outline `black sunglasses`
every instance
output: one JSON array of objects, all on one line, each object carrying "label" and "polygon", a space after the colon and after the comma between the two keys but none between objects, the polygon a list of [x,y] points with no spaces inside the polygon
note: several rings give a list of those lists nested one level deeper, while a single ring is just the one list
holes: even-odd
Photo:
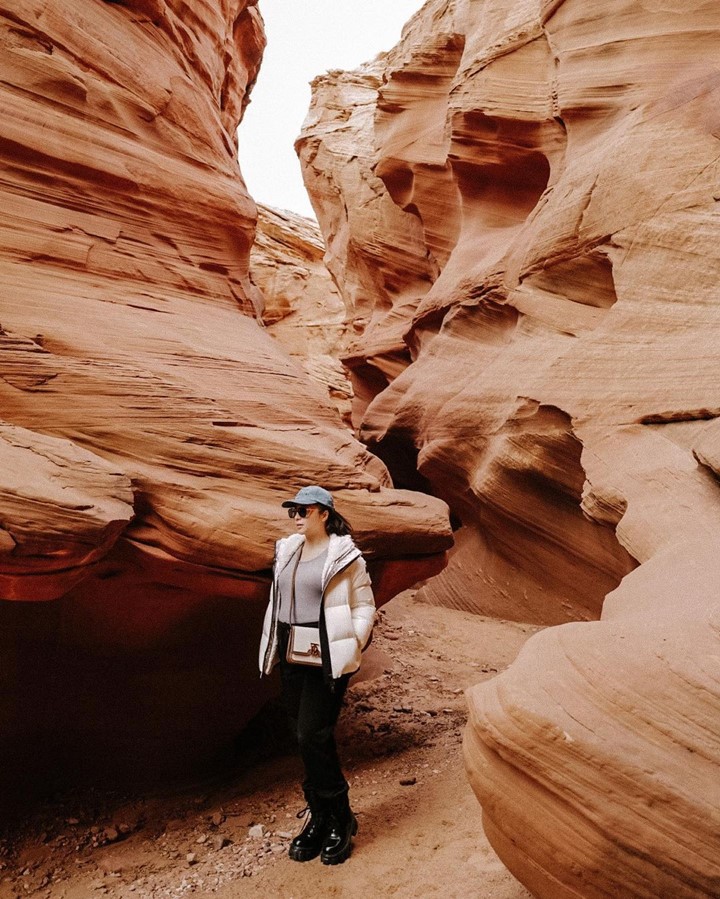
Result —
[{"label": "black sunglasses", "polygon": [[314,507],[300,506],[294,507],[289,507],[287,511],[288,511],[288,515],[292,520],[297,516],[304,519]]}]

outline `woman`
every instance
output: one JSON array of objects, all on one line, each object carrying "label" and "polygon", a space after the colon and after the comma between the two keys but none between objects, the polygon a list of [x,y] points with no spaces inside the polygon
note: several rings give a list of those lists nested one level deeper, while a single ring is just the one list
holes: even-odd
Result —
[{"label": "woman", "polygon": [[[283,694],[291,721],[295,728],[305,771],[303,789],[310,814],[301,833],[292,840],[288,854],[295,861],[308,861],[320,855],[323,864],[340,864],[350,856],[352,836],[357,832],[357,822],[348,802],[348,784],[341,769],[333,733],[349,678],[360,667],[361,653],[370,639],[376,608],[363,556],[351,538],[349,524],[335,509],[332,494],[318,485],[301,488],[293,499],[282,503],[295,523],[297,533],[277,541],[270,601],[265,618],[259,656],[261,674],[268,674],[279,661]],[[310,664],[288,661],[287,654],[293,625],[318,628],[319,658],[305,658]],[[317,657],[317,647],[307,654]]]}]

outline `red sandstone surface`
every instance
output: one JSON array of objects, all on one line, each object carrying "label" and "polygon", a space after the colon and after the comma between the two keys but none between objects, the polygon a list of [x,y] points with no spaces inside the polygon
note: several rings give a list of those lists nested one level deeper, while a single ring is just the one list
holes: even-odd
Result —
[{"label": "red sandstone surface", "polygon": [[717,545],[720,520],[718,432],[718,167],[720,130],[717,57],[720,9],[710,2],[539,0],[430,0],[408,24],[397,48],[352,72],[332,72],[315,79],[312,107],[297,145],[306,183],[327,242],[331,271],[360,328],[347,354],[356,394],[355,425],[401,485],[429,490],[445,499],[462,524],[449,568],[421,591],[433,603],[557,626],[531,638],[507,673],[469,692],[471,719],[465,742],[466,764],[491,842],[509,867],[538,898],[719,896],[720,702]]}]

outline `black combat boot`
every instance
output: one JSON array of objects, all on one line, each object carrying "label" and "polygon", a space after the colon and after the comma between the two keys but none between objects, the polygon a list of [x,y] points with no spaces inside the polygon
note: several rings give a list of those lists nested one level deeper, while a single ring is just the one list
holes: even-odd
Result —
[{"label": "black combat boot", "polygon": [[342,864],[350,856],[352,847],[352,838],[358,831],[357,820],[350,807],[347,794],[346,793],[330,801],[328,823],[321,853],[321,863],[328,865]]},{"label": "black combat boot", "polygon": [[323,847],[329,823],[329,812],[327,802],[322,801],[312,792],[306,791],[307,808],[297,816],[300,817],[307,812],[307,819],[301,832],[291,841],[289,849],[289,856],[292,860],[303,862],[316,858],[320,853]]}]

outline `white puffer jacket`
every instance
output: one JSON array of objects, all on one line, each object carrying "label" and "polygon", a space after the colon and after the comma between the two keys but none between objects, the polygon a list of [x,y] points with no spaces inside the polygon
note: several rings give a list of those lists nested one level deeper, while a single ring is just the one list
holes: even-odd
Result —
[{"label": "white puffer jacket", "polygon": [[[322,576],[322,599],[320,620],[321,642],[323,649],[323,666],[327,675],[335,679],[357,670],[360,666],[362,650],[370,639],[375,617],[375,607],[371,584],[362,555],[350,536],[331,535]],[[300,534],[295,534],[277,541],[270,600],[266,611],[259,653],[260,674],[269,674],[278,661],[277,617],[279,612],[278,575],[300,552],[306,537]]]}]

